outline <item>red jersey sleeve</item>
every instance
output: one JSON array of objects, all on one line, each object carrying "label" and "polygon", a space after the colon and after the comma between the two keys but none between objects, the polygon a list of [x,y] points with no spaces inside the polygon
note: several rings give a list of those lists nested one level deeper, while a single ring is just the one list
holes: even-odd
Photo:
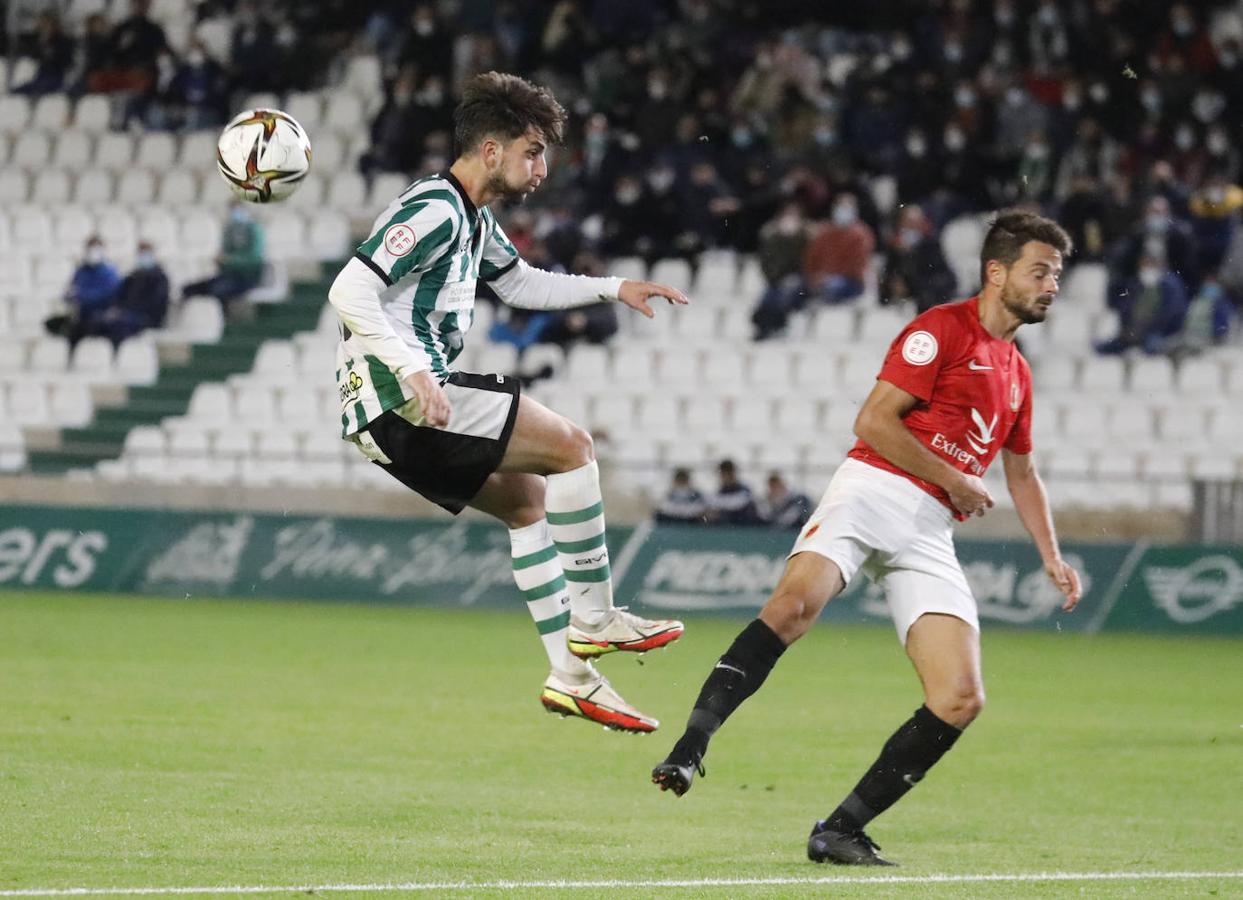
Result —
[{"label": "red jersey sleeve", "polygon": [[935,383],[942,368],[952,356],[951,344],[957,336],[953,323],[942,306],[928,311],[914,319],[891,344],[877,379],[889,382],[925,402],[931,399]]},{"label": "red jersey sleeve", "polygon": [[1031,453],[1033,447],[1031,435],[1032,413],[1032,394],[1030,370],[1024,360],[1020,369],[1021,376],[1019,388],[1024,393],[1016,419],[1004,445],[1005,449],[1015,454],[1024,455]]}]

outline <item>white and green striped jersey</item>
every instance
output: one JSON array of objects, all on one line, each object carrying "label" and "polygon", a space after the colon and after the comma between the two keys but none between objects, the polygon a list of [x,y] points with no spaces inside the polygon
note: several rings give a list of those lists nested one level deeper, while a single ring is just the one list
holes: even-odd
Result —
[{"label": "white and green striped jersey", "polygon": [[[443,384],[449,377],[472,323],[477,280],[483,279],[506,304],[531,309],[561,309],[617,297],[623,279],[579,276],[548,272],[526,266],[488,208],[476,209],[466,191],[450,171],[414,182],[379,215],[368,236],[336,277],[328,295],[342,323],[336,374],[342,408],[342,436],[352,436],[384,412],[406,405],[415,398],[405,379],[416,373],[430,370]],[[417,419],[418,410],[405,410],[404,414]]]},{"label": "white and green striped jersey", "polygon": [[338,351],[337,379],[343,407],[343,435],[353,434],[384,411],[400,406],[413,397],[401,378],[413,372],[429,370],[442,382],[447,379],[472,324],[477,279],[492,280],[518,263],[518,254],[488,208],[477,210],[452,176],[448,173],[416,180],[377,217],[368,238],[357,248],[353,258],[384,282],[378,298],[385,318],[407,350],[386,361],[369,351],[368,342],[353,332],[346,321]]}]

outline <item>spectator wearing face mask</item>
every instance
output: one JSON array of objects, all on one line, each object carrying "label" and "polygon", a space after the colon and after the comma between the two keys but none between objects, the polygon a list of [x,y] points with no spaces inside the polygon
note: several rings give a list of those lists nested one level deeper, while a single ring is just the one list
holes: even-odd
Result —
[{"label": "spectator wearing face mask", "polygon": [[110,305],[121,283],[121,278],[115,267],[106,260],[102,240],[94,235],[87,239],[82,260],[73,274],[70,285],[64,297],[66,312],[51,317],[44,322],[49,333],[66,337],[72,347],[84,336],[97,333],[99,323]]},{"label": "spectator wearing face mask", "polygon": [[1188,296],[1184,281],[1164,264],[1161,256],[1147,251],[1141,256],[1135,277],[1125,280],[1119,294],[1115,308],[1118,315],[1119,330],[1115,337],[1096,344],[1096,351],[1103,354],[1118,354],[1132,348],[1139,348],[1148,353],[1160,353],[1182,326],[1188,307]]},{"label": "spectator wearing face mask", "polygon": [[957,279],[947,263],[938,238],[933,231],[932,224],[919,206],[909,205],[902,208],[898,218],[897,227],[889,243],[881,284],[880,301],[884,305],[913,299],[919,313],[952,299],[957,287]]},{"label": "spectator wearing face mask", "polygon": [[1224,173],[1215,171],[1205,182],[1201,188],[1193,194],[1189,203],[1193,226],[1199,246],[1201,264],[1208,270],[1215,269],[1221,262],[1230,244],[1234,230],[1238,228],[1236,212],[1243,207],[1243,188],[1229,182]]},{"label": "spectator wearing face mask", "polygon": [[168,309],[170,291],[168,277],[156,258],[152,245],[145,241],[138,244],[135,269],[125,277],[110,306],[103,314],[97,333],[108,337],[118,347],[125,339],[148,329],[161,327]]},{"label": "spectator wearing face mask", "polygon": [[1169,199],[1163,195],[1156,195],[1147,200],[1143,220],[1139,227],[1123,239],[1113,252],[1110,267],[1109,306],[1119,311],[1127,305],[1126,292],[1137,276],[1140,260],[1147,255],[1163,261],[1165,268],[1178,276],[1185,289],[1194,291],[1198,284],[1198,267],[1196,242],[1191,227],[1173,214]]},{"label": "spectator wearing face mask", "polygon": [[238,299],[258,285],[262,277],[265,263],[263,230],[244,203],[236,202],[230,206],[229,215],[222,234],[221,252],[217,259],[218,271],[215,276],[184,286],[182,298],[199,295],[210,295],[220,300],[227,314]]},{"label": "spectator wearing face mask", "polygon": [[859,219],[857,201],[852,193],[840,193],[833,203],[831,220],[820,228],[811,241],[804,255],[803,269],[810,296],[831,304],[837,304],[857,298],[864,291],[864,282],[876,242],[873,230]]},{"label": "spectator wearing face mask", "polygon": [[802,275],[802,263],[813,227],[797,202],[791,201],[786,203],[778,214],[760,229],[758,260],[766,281],[766,287],[752,315],[756,340],[764,340],[778,333],[786,326],[790,312],[803,307],[807,294],[807,287]]}]

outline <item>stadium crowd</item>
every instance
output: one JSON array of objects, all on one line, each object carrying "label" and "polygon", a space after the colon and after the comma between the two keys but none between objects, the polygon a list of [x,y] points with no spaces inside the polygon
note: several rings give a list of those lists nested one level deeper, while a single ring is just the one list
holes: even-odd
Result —
[{"label": "stadium crowd", "polygon": [[[351,52],[377,52],[383,61],[385,98],[373,121],[363,171],[422,174],[443,168],[451,154],[450,115],[458,87],[470,73],[491,68],[522,72],[549,85],[573,113],[567,148],[517,236],[534,262],[571,271],[594,270],[607,257],[684,258],[693,266],[710,246],[759,254],[770,285],[755,303],[756,338],[779,335],[790,311],[810,302],[847,303],[859,295],[878,251],[882,301],[912,300],[921,309],[974,286],[957,283],[940,250],[939,231],[957,215],[1019,204],[1035,206],[1066,223],[1079,248],[1072,260],[1109,263],[1109,305],[1118,312],[1119,334],[1096,349],[1181,353],[1223,338],[1243,297],[1243,236],[1238,229],[1240,124],[1243,120],[1243,4],[1231,1],[1161,4],[1132,0],[938,0],[928,3],[878,2],[856,11],[752,0],[636,0],[623,4],[577,0],[442,0],[410,4],[381,0],[314,3],[202,0],[183,46],[174,50],[144,1],[74,0],[62,17],[51,9],[19,26],[9,43],[39,60],[36,74],[14,90],[118,93],[117,126],[186,129],[222,123],[241,95],[260,90],[284,91],[328,84]],[[608,339],[616,324],[576,315],[500,322],[493,338],[517,343]],[[886,196],[875,188],[881,177],[894,187]]]}]

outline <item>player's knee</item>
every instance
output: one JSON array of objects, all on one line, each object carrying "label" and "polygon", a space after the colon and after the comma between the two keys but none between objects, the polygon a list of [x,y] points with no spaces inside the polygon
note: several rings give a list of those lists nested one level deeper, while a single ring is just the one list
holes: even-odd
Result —
[{"label": "player's knee", "polygon": [[800,591],[779,588],[766,605],[761,615],[766,624],[788,644],[800,637],[808,631],[818,615],[822,604],[817,603]]},{"label": "player's knee", "polygon": [[577,425],[566,421],[566,432],[562,442],[562,459],[565,472],[587,465],[595,459],[593,439],[589,432]]},{"label": "player's knee", "polygon": [[982,685],[965,679],[964,682],[949,686],[945,689],[933,692],[926,698],[926,705],[939,718],[961,729],[966,727],[979,716],[985,706],[985,696]]}]

